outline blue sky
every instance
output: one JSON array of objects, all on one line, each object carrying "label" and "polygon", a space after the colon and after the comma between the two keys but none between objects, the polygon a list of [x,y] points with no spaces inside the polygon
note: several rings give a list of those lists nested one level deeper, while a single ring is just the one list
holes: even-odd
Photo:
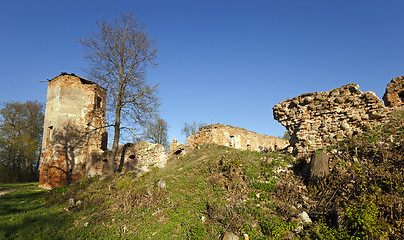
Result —
[{"label": "blue sky", "polygon": [[169,142],[174,137],[185,144],[185,139],[180,133],[183,123],[193,121],[229,124],[272,136],[282,136],[285,130],[272,116],[272,107],[279,102],[307,92],[327,91],[349,83],[357,83],[362,91],[373,91],[381,98],[391,78],[404,75],[404,19],[402,15],[404,1],[340,0],[252,0],[248,1],[206,0],[166,0],[66,1],[29,1],[14,0],[0,2],[0,68],[1,74],[0,101],[16,101],[37,100],[45,103],[47,84],[39,82],[55,77],[61,72],[73,73],[85,77],[82,69],[87,66],[82,48],[77,39],[97,30],[96,23],[102,16],[111,20],[124,12],[132,11],[145,24],[150,36],[157,39],[159,51],[158,60],[159,66],[149,70],[147,77],[151,84],[160,83],[161,116],[169,122]]}]

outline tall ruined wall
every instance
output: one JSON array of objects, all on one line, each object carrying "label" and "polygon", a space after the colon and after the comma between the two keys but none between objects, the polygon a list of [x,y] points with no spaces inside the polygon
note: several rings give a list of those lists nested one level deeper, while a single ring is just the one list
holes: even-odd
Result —
[{"label": "tall ruined wall", "polygon": [[[273,112],[274,118],[280,122],[288,130],[291,135],[290,143],[294,150],[294,155],[308,154],[316,150],[334,143],[345,138],[369,129],[373,123],[382,122],[386,120],[385,116],[395,108],[385,107],[382,101],[372,92],[361,92],[357,84],[349,84],[327,92],[321,92],[307,93],[281,102],[273,107]],[[387,106],[399,107],[403,105],[403,99],[404,87],[403,76],[392,80],[386,89],[386,93],[384,98]]]},{"label": "tall ruined wall", "polygon": [[[107,172],[110,151],[107,151],[107,134],[105,130],[106,90],[95,83],[72,74],[63,73],[49,81],[48,86],[41,157],[41,162],[39,186],[48,189],[63,186],[87,176],[101,175]],[[148,172],[152,167],[164,167],[168,158],[166,151],[162,145],[143,142],[135,144],[128,143],[120,147],[115,160],[115,168],[124,171]]]},{"label": "tall ruined wall", "polygon": [[85,175],[86,167],[86,162],[91,153],[102,149],[106,149],[107,142],[105,128],[105,112],[106,90],[93,82],[84,79],[72,74],[63,73],[49,81],[48,86],[41,157],[40,180],[39,187],[48,188],[52,188],[64,185],[81,178]]},{"label": "tall ruined wall", "polygon": [[282,149],[288,146],[288,141],[278,138],[260,134],[246,130],[246,129],[231,126],[220,124],[215,124],[203,127],[194,135],[189,136],[186,143],[187,147],[194,148],[199,145],[208,143],[212,143],[224,146],[227,146],[242,150],[246,150],[257,151]]}]

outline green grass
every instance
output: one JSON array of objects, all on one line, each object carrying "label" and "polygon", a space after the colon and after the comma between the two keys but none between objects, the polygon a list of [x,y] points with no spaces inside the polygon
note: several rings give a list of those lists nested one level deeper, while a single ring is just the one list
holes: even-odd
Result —
[{"label": "green grass", "polygon": [[31,183],[9,183],[1,184],[0,182],[0,191],[11,189],[15,189],[30,188],[36,188],[38,186],[38,182],[33,182]]},{"label": "green grass", "polygon": [[19,190],[0,196],[0,239],[62,239],[63,235],[59,235],[58,231],[62,229],[69,220],[60,208],[62,206],[50,206],[43,202],[43,197],[46,191],[42,189],[37,188],[38,183],[26,183],[22,184],[4,184],[0,185],[1,190],[17,188]]},{"label": "green grass", "polygon": [[[130,174],[117,175],[112,179],[101,179],[97,177],[83,180],[69,186],[48,191],[35,188],[36,184],[0,185],[3,189],[17,188],[22,189],[0,197],[0,239],[150,239],[217,239],[226,229],[237,234],[248,233],[258,239],[266,237],[257,221],[264,221],[273,209],[270,203],[271,195],[276,187],[272,172],[274,166],[290,160],[283,155],[245,152],[215,145],[206,145],[170,162],[162,169],[156,169],[141,176]],[[82,205],[68,206],[69,198],[82,201]],[[166,189],[158,189],[158,182],[166,182]],[[271,160],[263,163],[263,159]],[[259,193],[260,197],[255,196]]]}]

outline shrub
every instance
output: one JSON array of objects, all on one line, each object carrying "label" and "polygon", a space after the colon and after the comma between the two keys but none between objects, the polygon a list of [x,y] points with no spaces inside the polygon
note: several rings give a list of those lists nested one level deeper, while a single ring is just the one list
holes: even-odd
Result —
[{"label": "shrub", "polygon": [[266,236],[270,236],[276,239],[283,239],[284,235],[287,231],[291,231],[296,227],[294,223],[290,222],[287,222],[283,220],[279,217],[273,217],[266,220],[261,221],[260,225],[262,231]]},{"label": "shrub", "polygon": [[382,235],[381,225],[378,223],[378,219],[379,211],[376,205],[371,201],[362,200],[360,202],[349,205],[346,209],[343,215],[344,223],[345,228],[348,230],[349,234],[355,237],[362,239],[366,238],[371,239],[379,239]]}]

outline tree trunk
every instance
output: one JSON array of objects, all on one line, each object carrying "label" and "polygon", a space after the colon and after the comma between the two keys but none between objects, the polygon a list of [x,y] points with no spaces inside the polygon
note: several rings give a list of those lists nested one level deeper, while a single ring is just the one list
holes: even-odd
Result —
[{"label": "tree trunk", "polygon": [[108,160],[108,175],[113,175],[114,173],[114,164],[116,156],[118,151],[120,134],[120,127],[121,109],[120,102],[118,102],[117,105],[115,113],[114,135],[113,145],[111,150],[111,154]]}]

